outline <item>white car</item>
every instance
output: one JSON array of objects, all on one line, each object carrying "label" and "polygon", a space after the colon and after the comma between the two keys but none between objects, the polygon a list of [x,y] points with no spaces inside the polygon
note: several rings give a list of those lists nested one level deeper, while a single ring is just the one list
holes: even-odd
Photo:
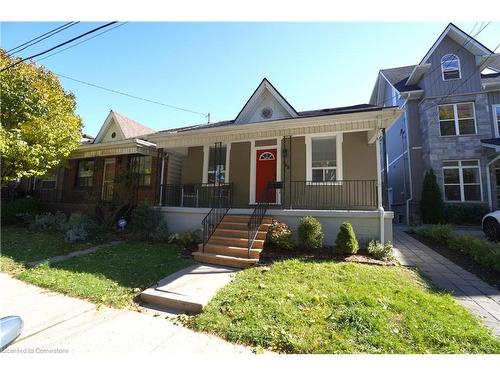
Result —
[{"label": "white car", "polygon": [[482,227],[486,237],[492,241],[500,241],[500,209],[487,214],[483,217],[482,222]]}]

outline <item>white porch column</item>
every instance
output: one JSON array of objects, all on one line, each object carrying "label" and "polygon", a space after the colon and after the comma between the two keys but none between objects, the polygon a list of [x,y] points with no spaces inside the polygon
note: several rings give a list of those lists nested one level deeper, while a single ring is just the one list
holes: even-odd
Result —
[{"label": "white porch column", "polygon": [[490,166],[498,160],[500,159],[500,154],[493,159],[489,162],[487,163],[486,168],[487,185],[488,199],[490,211],[493,210],[493,201],[491,187],[491,176],[490,178],[491,171]]},{"label": "white porch column", "polygon": [[385,215],[383,205],[382,185],[381,166],[380,142],[380,130],[377,128],[376,152],[377,172],[377,188],[378,208],[380,223],[380,241],[383,245],[385,242],[385,221],[384,217]]}]

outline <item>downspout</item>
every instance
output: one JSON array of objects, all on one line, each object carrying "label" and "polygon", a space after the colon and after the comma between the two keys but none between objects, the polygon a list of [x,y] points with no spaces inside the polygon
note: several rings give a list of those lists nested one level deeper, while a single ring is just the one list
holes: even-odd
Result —
[{"label": "downspout", "polygon": [[493,204],[491,191],[490,174],[490,166],[495,162],[500,159],[500,154],[499,154],[487,164],[486,169],[487,167],[487,172],[486,177],[487,177],[488,197],[490,211],[493,210]]},{"label": "downspout", "polygon": [[[378,134],[376,142],[376,148],[377,170],[377,188],[378,204],[378,208],[380,224],[380,241],[383,245],[385,243],[385,239],[384,212],[382,196],[382,189],[381,168],[381,164],[380,143],[381,139],[380,138],[380,130],[378,126],[376,130]],[[381,121],[379,119],[379,127]]]}]

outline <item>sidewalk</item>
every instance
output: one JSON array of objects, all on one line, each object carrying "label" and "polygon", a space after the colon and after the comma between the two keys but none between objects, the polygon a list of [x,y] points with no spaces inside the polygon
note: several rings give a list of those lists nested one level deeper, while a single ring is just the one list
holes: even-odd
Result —
[{"label": "sidewalk", "polygon": [[500,291],[484,282],[476,276],[458,266],[454,263],[412,237],[405,233],[403,227],[394,226],[394,239],[395,255],[402,265],[412,267],[416,267],[424,274],[428,277],[438,286],[451,292],[459,302],[482,320],[496,335],[500,337]]},{"label": "sidewalk", "polygon": [[88,302],[49,291],[24,283],[0,272],[0,287],[2,291],[2,302],[0,306],[0,316],[13,315],[20,315],[24,322],[24,328],[20,337],[3,352],[14,356],[17,350],[36,353],[49,350],[53,352],[78,354],[89,353],[99,354],[116,353],[122,354],[161,353],[199,354],[203,353],[220,354],[252,354],[250,348],[229,343],[214,336],[195,332],[165,319],[129,310],[122,310],[96,306]]}]

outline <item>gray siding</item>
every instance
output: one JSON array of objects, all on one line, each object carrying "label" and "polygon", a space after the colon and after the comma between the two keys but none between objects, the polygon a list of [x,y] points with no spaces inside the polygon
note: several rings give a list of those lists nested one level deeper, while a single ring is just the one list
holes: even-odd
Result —
[{"label": "gray siding", "polygon": [[[449,37],[445,37],[429,58],[428,62],[431,63],[431,68],[428,74],[426,74],[420,83],[421,88],[424,89],[426,96],[441,96],[448,95],[451,91],[455,94],[478,92],[482,91],[482,87],[480,73],[475,63],[475,56],[463,48]],[[447,81],[443,81],[441,69],[441,58],[448,53],[454,53],[459,57],[461,69],[461,79]]]}]

